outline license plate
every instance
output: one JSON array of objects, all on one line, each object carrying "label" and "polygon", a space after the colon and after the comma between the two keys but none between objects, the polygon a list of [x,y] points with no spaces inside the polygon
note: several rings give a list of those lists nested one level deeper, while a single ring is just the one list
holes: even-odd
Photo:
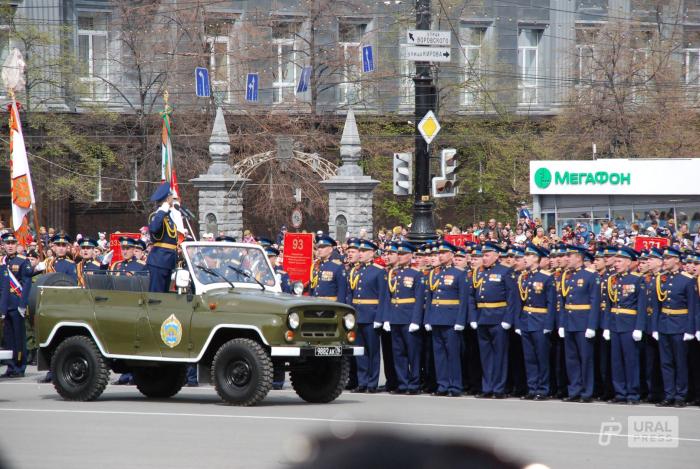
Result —
[{"label": "license plate", "polygon": [[342,347],[338,346],[330,346],[326,347],[315,347],[315,356],[320,357],[327,357],[342,356]]}]

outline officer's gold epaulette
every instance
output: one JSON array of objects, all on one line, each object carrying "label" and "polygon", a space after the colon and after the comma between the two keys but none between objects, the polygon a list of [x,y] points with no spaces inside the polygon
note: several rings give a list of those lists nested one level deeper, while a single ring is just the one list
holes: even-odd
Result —
[{"label": "officer's gold epaulette", "polygon": [[332,262],[339,265],[341,265],[344,263],[341,260],[337,259],[333,259]]},{"label": "officer's gold epaulette", "polygon": [[138,259],[140,260],[137,260],[137,264],[138,263],[142,265],[146,265],[146,262],[142,260]]},{"label": "officer's gold epaulette", "polygon": [[549,276],[553,275],[551,271],[542,269],[541,271],[540,269],[540,273],[545,274],[543,275]]},{"label": "officer's gold epaulette", "polygon": [[682,272],[682,275],[688,277],[686,278],[696,279],[694,278],[696,277],[691,274],[687,272]]},{"label": "officer's gold epaulette", "polygon": [[643,275],[642,273],[638,272],[631,272],[632,275],[636,277],[642,277]]},{"label": "officer's gold epaulette", "polygon": [[92,260],[91,263],[92,264],[96,266],[100,266],[101,265],[98,261],[94,260]]},{"label": "officer's gold epaulette", "polygon": [[66,258],[62,259],[70,263],[75,263],[72,259]]},{"label": "officer's gold epaulette", "polygon": [[26,256],[19,254],[16,256],[21,259],[26,259]]},{"label": "officer's gold epaulette", "polygon": [[589,267],[585,269],[587,271],[592,273],[596,273],[596,272],[595,268],[591,267]]}]

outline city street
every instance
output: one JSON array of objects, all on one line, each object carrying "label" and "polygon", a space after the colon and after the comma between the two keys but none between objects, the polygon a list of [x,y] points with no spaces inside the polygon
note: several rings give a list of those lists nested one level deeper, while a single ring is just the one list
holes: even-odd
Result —
[{"label": "city street", "polygon": [[[700,456],[700,408],[658,408],[650,405],[624,406],[601,403],[569,404],[558,401],[478,400],[471,397],[457,398],[355,394],[345,393],[334,403],[327,405],[309,405],[300,400],[292,390],[272,391],[261,405],[251,408],[223,406],[211,387],[187,388],[168,401],[148,401],[133,387],[109,386],[99,401],[86,403],[61,401],[51,385],[35,383],[38,373],[32,372],[22,379],[0,382],[0,454],[11,469],[51,467],[56,468],[190,468],[195,467],[218,468],[230,467],[263,468],[283,467],[303,455],[305,436],[332,434],[341,437],[363,429],[404,434],[443,441],[474,440],[523,463],[540,463],[553,468],[616,467],[654,468],[663,467],[693,467]],[[628,448],[628,416],[667,417],[679,417],[678,448]],[[599,443],[600,424],[621,422],[621,432],[604,446]]]}]

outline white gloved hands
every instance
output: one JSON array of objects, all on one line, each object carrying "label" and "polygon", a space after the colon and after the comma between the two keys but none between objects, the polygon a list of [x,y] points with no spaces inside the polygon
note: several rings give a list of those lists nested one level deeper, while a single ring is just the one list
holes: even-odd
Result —
[{"label": "white gloved hands", "polygon": [[20,316],[24,318],[26,314],[26,307],[18,307],[18,311],[20,315]]},{"label": "white gloved hands", "polygon": [[611,340],[610,339],[610,330],[606,329],[604,329],[602,334],[604,339],[607,341]]},{"label": "white gloved hands", "polygon": [[640,330],[634,330],[632,333],[632,337],[635,342],[638,342],[642,340],[642,331]]},{"label": "white gloved hands", "polygon": [[374,329],[378,329],[378,328],[382,327],[383,324],[380,322],[374,321],[373,323],[373,327]]},{"label": "white gloved hands", "polygon": [[108,265],[110,264],[114,254],[113,250],[111,250],[105,254],[102,258],[101,264],[104,265]]},{"label": "white gloved hands", "polygon": [[35,266],[34,270],[37,272],[42,272],[46,270],[46,265],[45,261],[41,261]]},{"label": "white gloved hands", "polygon": [[657,331],[653,331],[655,332],[652,332],[652,336],[654,340],[658,341],[659,339],[659,333]]},{"label": "white gloved hands", "polygon": [[412,323],[409,325],[408,331],[412,333],[417,331],[421,328],[420,327],[418,324]]},{"label": "white gloved hands", "polygon": [[501,325],[504,330],[509,330],[511,328],[511,324],[510,324],[506,322],[502,322]]},{"label": "white gloved hands", "polygon": [[463,331],[465,328],[465,326],[459,324],[455,324],[454,326],[454,330],[457,331]]},{"label": "white gloved hands", "polygon": [[690,341],[694,339],[695,337],[693,334],[685,333],[683,335],[683,341]]},{"label": "white gloved hands", "polygon": [[586,329],[585,334],[585,338],[587,339],[591,339],[595,337],[596,333],[596,331],[592,329]]},{"label": "white gloved hands", "polygon": [[470,322],[470,324],[469,324],[472,329],[476,330],[478,326],[477,322]]},{"label": "white gloved hands", "polygon": [[546,335],[552,332],[552,331],[548,329],[544,329],[543,332],[544,335]]},{"label": "white gloved hands", "polygon": [[383,324],[382,329],[387,332],[390,332],[391,328],[390,323],[389,321],[385,321]]},{"label": "white gloved hands", "polygon": [[695,335],[696,338],[699,342],[700,340],[700,331],[697,331]]},{"label": "white gloved hands", "polygon": [[169,212],[171,207],[170,208],[170,204],[166,202],[165,202],[160,206],[159,211]]},{"label": "white gloved hands", "polygon": [[564,338],[565,336],[565,329],[563,327],[559,327],[561,328],[558,328],[558,334],[560,338]]},{"label": "white gloved hands", "polygon": [[424,326],[427,332],[428,331],[432,331],[432,326],[429,324],[425,324],[425,326]]},{"label": "white gloved hands", "polygon": [[515,333],[520,336],[521,334],[521,330],[519,329],[515,329]]}]

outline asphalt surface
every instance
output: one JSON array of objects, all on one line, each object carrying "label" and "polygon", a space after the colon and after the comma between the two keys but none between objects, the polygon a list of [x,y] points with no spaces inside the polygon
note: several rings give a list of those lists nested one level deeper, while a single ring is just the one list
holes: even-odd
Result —
[{"label": "asphalt surface", "polygon": [[[652,405],[572,404],[558,401],[482,400],[470,397],[456,398],[344,393],[334,404],[310,405],[300,400],[292,390],[271,391],[266,400],[256,407],[242,408],[223,405],[212,387],[186,388],[174,398],[166,400],[147,400],[132,386],[109,386],[98,401],[86,403],[62,401],[50,384],[36,384],[37,372],[30,372],[25,378],[0,381],[0,457],[10,469],[39,468],[208,468],[282,468],[304,456],[315,435],[333,435],[342,438],[364,430],[383,431],[435,441],[476,441],[498,453],[524,463],[540,463],[552,468],[626,467],[645,468],[674,467],[697,467],[700,456],[700,407],[658,408]],[[628,448],[628,437],[633,431],[627,420],[629,416],[645,416],[655,420],[678,416],[679,434],[671,442],[676,448]],[[619,434],[608,438],[608,445],[600,445],[600,429],[604,423],[612,424]]]}]

